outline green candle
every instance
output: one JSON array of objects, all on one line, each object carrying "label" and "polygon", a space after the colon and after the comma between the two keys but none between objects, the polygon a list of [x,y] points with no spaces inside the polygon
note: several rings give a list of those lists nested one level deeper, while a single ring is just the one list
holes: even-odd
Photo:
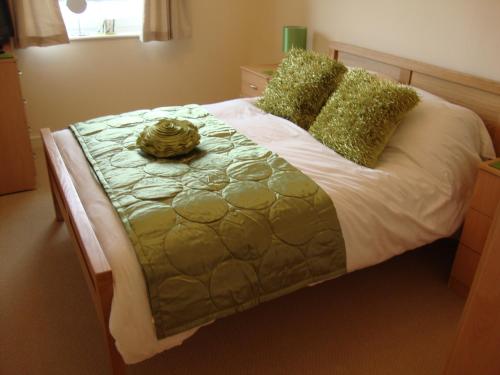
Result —
[{"label": "green candle", "polygon": [[282,48],[283,52],[287,52],[293,47],[302,49],[306,49],[307,43],[307,28],[302,26],[283,26],[283,41]]}]

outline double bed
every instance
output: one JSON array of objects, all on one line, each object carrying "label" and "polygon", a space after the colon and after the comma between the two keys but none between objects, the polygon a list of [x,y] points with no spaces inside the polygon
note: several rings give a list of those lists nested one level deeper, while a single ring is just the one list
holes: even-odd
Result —
[{"label": "double bed", "polygon": [[[495,82],[341,43],[331,43],[331,57],[350,66],[362,67],[417,88],[423,102],[409,116],[404,127],[394,135],[375,169],[364,168],[345,159],[317,141],[306,131],[286,120],[263,112],[255,106],[253,99],[240,99],[205,106],[206,110],[255,142],[278,154],[313,180],[333,199],[344,237],[348,272],[371,266],[403,252],[452,234],[460,227],[471,194],[477,165],[482,158],[495,157],[494,145],[498,154],[500,139],[500,83]],[[45,128],[42,133],[57,219],[65,221],[73,238],[107,341],[114,374],[124,373],[124,363],[134,363],[179,344],[197,331],[196,327],[159,340],[156,336],[147,297],[146,283],[131,243],[119,218],[92,171],[77,141],[69,130],[53,132]],[[443,121],[428,122],[424,132],[420,125],[428,110]],[[444,129],[441,133],[432,134],[434,125]],[[457,118],[455,128],[450,129],[450,118]],[[471,110],[456,106],[448,102],[456,103]]]}]

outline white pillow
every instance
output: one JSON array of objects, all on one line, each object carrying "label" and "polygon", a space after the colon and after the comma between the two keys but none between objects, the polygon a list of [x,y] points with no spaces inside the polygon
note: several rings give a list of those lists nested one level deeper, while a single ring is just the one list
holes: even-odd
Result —
[{"label": "white pillow", "polygon": [[479,116],[469,109],[450,103],[445,100],[420,89],[415,88],[421,99],[420,103],[411,111],[407,114],[389,142],[386,151],[399,153],[424,169],[435,178],[442,179],[449,183],[453,184],[467,177],[473,177],[481,159],[495,158],[495,151],[487,129]]}]

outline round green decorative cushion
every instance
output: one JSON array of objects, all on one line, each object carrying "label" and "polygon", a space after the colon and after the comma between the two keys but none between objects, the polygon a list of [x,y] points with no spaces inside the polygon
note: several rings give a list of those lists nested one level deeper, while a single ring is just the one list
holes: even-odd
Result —
[{"label": "round green decorative cushion", "polygon": [[161,158],[166,158],[186,154],[192,151],[200,143],[200,138],[197,127],[189,121],[173,119],[162,119],[153,125],[145,127],[137,139],[136,144],[145,153]]}]

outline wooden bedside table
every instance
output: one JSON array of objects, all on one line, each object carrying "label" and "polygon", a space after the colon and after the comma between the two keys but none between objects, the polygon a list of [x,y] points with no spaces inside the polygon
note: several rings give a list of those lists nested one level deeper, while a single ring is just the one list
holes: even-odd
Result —
[{"label": "wooden bedside table", "polygon": [[240,95],[243,97],[252,97],[261,96],[267,85],[271,77],[272,72],[277,69],[278,64],[265,64],[261,65],[241,66],[241,91]]},{"label": "wooden bedside table", "polygon": [[490,229],[495,211],[500,199],[500,170],[491,166],[491,164],[500,162],[500,158],[481,163],[479,169],[469,210],[466,215],[462,234],[460,239],[460,243],[455,258],[449,282],[449,286],[454,290],[461,295],[466,296],[472,283],[478,263]]}]

